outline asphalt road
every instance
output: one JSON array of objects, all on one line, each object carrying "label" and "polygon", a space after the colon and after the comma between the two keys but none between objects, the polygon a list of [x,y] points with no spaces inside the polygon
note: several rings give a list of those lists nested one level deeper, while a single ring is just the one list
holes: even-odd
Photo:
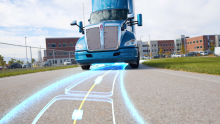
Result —
[{"label": "asphalt road", "polygon": [[139,69],[131,69],[129,65],[121,64],[117,65],[101,66],[94,66],[90,71],[84,71],[80,68],[66,69],[11,77],[0,79],[0,124],[29,124],[33,123],[42,124],[88,124],[92,123],[97,124],[125,124],[144,123],[148,124],[169,123],[197,123],[220,124],[220,76],[207,75],[185,72],[168,70],[149,67],[141,64]]}]

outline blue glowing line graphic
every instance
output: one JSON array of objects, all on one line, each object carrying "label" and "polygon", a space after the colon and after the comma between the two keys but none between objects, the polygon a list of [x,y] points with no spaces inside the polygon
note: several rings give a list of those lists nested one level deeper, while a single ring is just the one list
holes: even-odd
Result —
[{"label": "blue glowing line graphic", "polygon": [[[65,95],[60,95],[55,97],[41,110],[31,124],[35,124],[49,107],[55,102],[61,100],[78,100],[82,101],[87,92],[88,91],[78,91],[70,90],[74,87],[86,80],[87,80],[92,77],[98,75],[102,73],[102,70],[108,70],[114,67],[118,67],[117,72],[114,78],[111,92],[91,92],[91,93],[86,100],[86,101],[90,101],[107,102],[112,104],[112,108],[113,122],[115,124],[114,108],[113,101],[110,97],[113,96],[114,86],[117,78],[120,73],[120,81],[121,92],[124,99],[124,101],[131,115],[136,119],[138,123],[143,124],[145,123],[141,116],[139,114],[130,100],[125,88],[124,85],[123,79],[124,75],[123,75],[125,68],[128,64],[114,64],[116,65],[112,66],[99,67],[86,72],[81,73],[70,77],[57,82],[47,87],[36,93],[21,103],[13,109],[6,115],[0,120],[0,124],[3,124],[12,121],[13,118],[18,116],[19,114],[23,112],[32,105],[33,105],[36,99],[40,100],[44,98],[44,96],[48,95],[53,92],[60,88],[67,86],[65,85],[69,86],[65,88]],[[92,72],[97,70],[101,70],[101,71],[94,73]],[[74,82],[73,81],[77,83],[74,83],[70,84],[70,82]]]},{"label": "blue glowing line graphic", "polygon": [[[55,97],[41,110],[32,123],[32,124],[36,124],[37,122],[40,118],[51,105],[58,100],[80,100],[80,101],[84,100],[85,94],[88,92],[84,91],[76,91],[68,92],[77,85],[84,81],[89,79],[90,78],[94,76],[95,75],[90,75],[90,76],[86,78],[80,79],[76,81],[78,83],[74,83],[70,85],[66,88],[65,89],[65,94],[67,95],[60,95]],[[108,98],[113,95],[113,91],[110,92],[111,93],[107,93],[107,95],[103,95],[104,92],[95,92],[95,95],[91,95],[90,94],[86,100],[87,101],[92,101],[107,102],[112,104],[112,108],[113,120],[114,124],[115,124],[114,110],[113,101],[111,98]],[[116,79],[119,73],[119,71],[117,71],[117,75],[116,73],[113,83],[113,87],[114,86]],[[99,76],[95,82],[95,83],[99,82],[100,83],[102,79],[102,78]],[[78,93],[79,94],[74,94],[74,93]],[[90,92],[92,93],[94,94],[94,92]],[[96,75],[100,74],[98,73],[99,74],[94,74]],[[111,68],[113,68],[112,66]],[[111,89],[113,90],[113,88]],[[84,94],[81,94],[82,93]]]},{"label": "blue glowing line graphic", "polygon": [[126,105],[126,106],[130,112],[130,113],[133,117],[134,118],[139,122],[137,123],[144,124],[146,123],[142,118],[141,116],[135,108],[131,101],[130,100],[125,88],[124,85],[123,76],[124,78],[123,72],[125,71],[122,71],[126,69],[124,68],[128,65],[126,63],[125,65],[124,63],[123,68],[121,72],[120,79],[121,92],[124,99],[124,101]]},{"label": "blue glowing line graphic", "polygon": [[57,82],[45,88],[31,96],[21,103],[14,108],[0,120],[0,124],[8,123],[9,121],[13,121],[11,120],[19,114],[17,113],[19,113],[23,112],[33,104],[36,99],[41,100],[45,96],[53,92],[54,91],[56,91],[58,87],[62,87],[69,83],[70,81],[74,81],[74,80],[85,76],[91,73],[91,71],[104,70],[105,70],[106,67],[98,67],[100,68],[91,69],[90,71],[81,73],[70,77]]}]

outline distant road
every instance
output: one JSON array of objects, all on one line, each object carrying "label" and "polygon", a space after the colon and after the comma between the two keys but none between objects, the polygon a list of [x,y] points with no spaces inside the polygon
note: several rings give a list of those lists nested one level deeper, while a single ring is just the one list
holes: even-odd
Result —
[{"label": "distant road", "polygon": [[153,124],[158,123],[220,123],[220,76],[207,75],[185,72],[154,68],[140,64],[139,69],[131,69],[129,66],[123,65],[117,65],[105,67],[93,67],[93,69],[89,71],[83,71],[80,67],[76,68],[51,71],[5,78],[0,79],[0,124],[5,123],[16,124],[20,123],[25,124],[35,123],[42,124],[46,123],[48,124],[73,123],[75,119],[77,124],[98,123],[102,124],[104,123],[111,124],[115,123],[122,124],[145,123]]}]

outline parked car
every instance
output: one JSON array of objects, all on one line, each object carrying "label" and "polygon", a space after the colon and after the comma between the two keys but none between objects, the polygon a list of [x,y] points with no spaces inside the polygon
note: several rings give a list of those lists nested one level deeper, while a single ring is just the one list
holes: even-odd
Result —
[{"label": "parked car", "polygon": [[160,58],[160,56],[159,55],[155,55],[155,56],[152,57],[154,58]]},{"label": "parked car", "polygon": [[43,64],[43,66],[52,66],[52,63],[48,61],[45,61]]},{"label": "parked car", "polygon": [[208,52],[206,51],[204,52],[200,52],[200,55],[208,55]]},{"label": "parked car", "polygon": [[143,59],[149,59],[151,58],[147,56],[143,56]]},{"label": "parked car", "polygon": [[71,61],[67,60],[64,62],[64,65],[71,65]]},{"label": "parked car", "polygon": [[181,54],[172,54],[171,56],[172,58],[177,57],[181,57]]},{"label": "parked car", "polygon": [[190,56],[197,56],[197,53],[195,52],[191,52],[187,55]]},{"label": "parked car", "polygon": [[22,68],[31,68],[31,63],[26,63],[22,65]]},{"label": "parked car", "polygon": [[22,65],[19,63],[13,63],[12,66],[11,64],[9,68],[11,69],[22,68]]}]

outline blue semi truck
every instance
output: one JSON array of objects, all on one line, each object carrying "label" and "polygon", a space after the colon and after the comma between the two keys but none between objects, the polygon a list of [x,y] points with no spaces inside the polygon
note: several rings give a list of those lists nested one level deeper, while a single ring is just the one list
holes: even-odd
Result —
[{"label": "blue semi truck", "polygon": [[75,25],[79,27],[79,32],[85,35],[77,41],[75,48],[75,58],[77,63],[80,64],[82,69],[85,70],[89,69],[91,64],[106,63],[113,63],[122,62],[127,63],[133,68],[139,68],[139,52],[137,42],[135,35],[135,25],[142,26],[142,14],[137,14],[137,21],[134,20],[134,6],[133,0],[92,0],[92,12],[89,20],[90,24],[84,27],[81,20],[77,25],[77,21],[72,21],[71,26]]}]

